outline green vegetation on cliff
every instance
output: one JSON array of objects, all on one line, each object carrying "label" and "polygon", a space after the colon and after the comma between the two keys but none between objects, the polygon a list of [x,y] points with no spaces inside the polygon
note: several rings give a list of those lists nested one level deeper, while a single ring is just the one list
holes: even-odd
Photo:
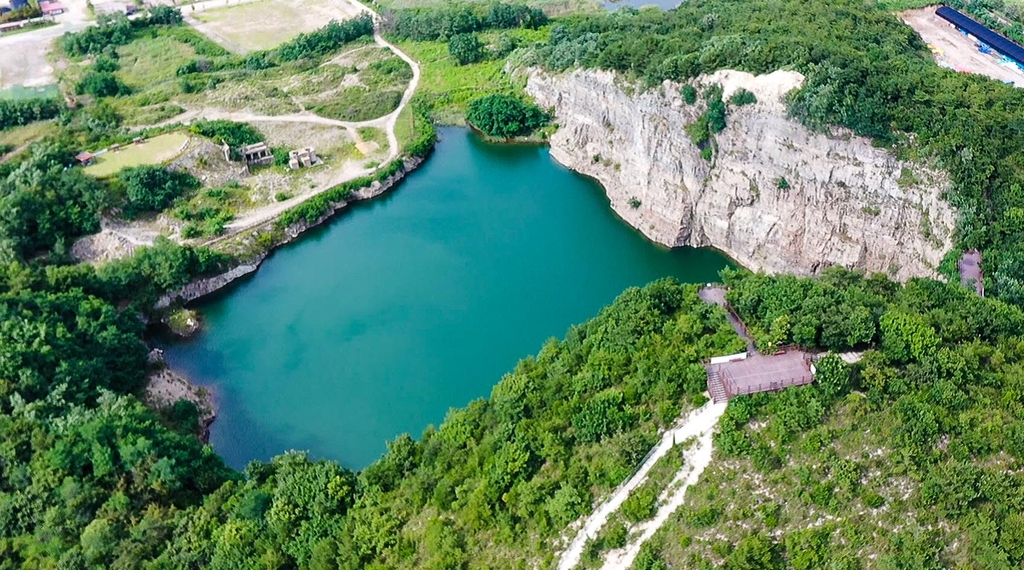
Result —
[{"label": "green vegetation on cliff", "polygon": [[959,211],[958,246],[983,249],[985,256],[986,290],[1010,302],[1024,305],[1024,164],[1020,159],[1024,145],[1019,126],[1024,124],[1024,91],[994,80],[937,67],[917,34],[877,4],[851,0],[808,2],[799,0],[731,2],[720,0],[692,0],[671,11],[621,9],[615,13],[570,17],[553,26],[549,43],[536,49],[531,61],[558,71],[576,66],[613,70],[649,86],[728,68],[760,73],[793,68],[807,76],[804,86],[789,97],[789,111],[796,118],[818,130],[840,125],[892,148],[907,158],[933,159],[951,176],[953,187],[949,200]]}]

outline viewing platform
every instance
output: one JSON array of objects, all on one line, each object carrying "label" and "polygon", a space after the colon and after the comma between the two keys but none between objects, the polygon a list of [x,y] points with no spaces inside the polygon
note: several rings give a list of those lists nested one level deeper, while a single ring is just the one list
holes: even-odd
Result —
[{"label": "viewing platform", "polygon": [[814,369],[811,354],[801,351],[783,351],[777,354],[769,355],[741,353],[736,355],[717,357],[706,364],[709,394],[715,403],[727,401],[737,396],[761,392],[776,391],[789,387],[810,384],[814,379]]},{"label": "viewing platform", "polygon": [[761,392],[776,391],[789,387],[810,384],[814,379],[813,354],[797,350],[782,350],[768,356],[759,353],[740,318],[726,301],[724,288],[708,286],[701,289],[698,294],[706,303],[719,305],[726,310],[728,320],[738,335],[747,342],[747,352],[711,358],[706,364],[708,393],[715,403],[725,402],[737,396]]}]

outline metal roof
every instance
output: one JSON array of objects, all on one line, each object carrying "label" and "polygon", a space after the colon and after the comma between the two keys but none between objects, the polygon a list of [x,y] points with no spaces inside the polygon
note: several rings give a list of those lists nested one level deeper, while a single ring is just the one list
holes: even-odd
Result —
[{"label": "metal roof", "polygon": [[1001,35],[950,6],[941,6],[936,11],[936,15],[950,22],[960,28],[968,32],[982,42],[990,46],[997,51],[1021,64],[1024,64],[1024,48],[1018,44]]}]

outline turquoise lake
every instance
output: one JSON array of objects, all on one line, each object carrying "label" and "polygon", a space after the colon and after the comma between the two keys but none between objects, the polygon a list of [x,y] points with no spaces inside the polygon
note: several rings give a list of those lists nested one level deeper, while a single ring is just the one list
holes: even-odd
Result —
[{"label": "turquoise lake", "polygon": [[274,253],[253,277],[197,305],[203,316],[204,331],[194,339],[165,347],[171,366],[214,390],[219,408],[210,443],[232,466],[241,467],[253,459],[264,460],[290,449],[310,450],[311,456],[335,459],[351,468],[363,468],[385,451],[385,442],[406,431],[417,437],[428,424],[440,424],[448,409],[488,395],[495,383],[523,357],[537,352],[544,341],[591,317],[627,288],[670,275],[687,282],[711,281],[729,261],[713,250],[665,249],[650,242],[614,215],[599,185],[556,164],[543,147],[490,145],[464,129],[444,129],[433,156],[393,191],[377,199],[348,208],[324,226]]}]

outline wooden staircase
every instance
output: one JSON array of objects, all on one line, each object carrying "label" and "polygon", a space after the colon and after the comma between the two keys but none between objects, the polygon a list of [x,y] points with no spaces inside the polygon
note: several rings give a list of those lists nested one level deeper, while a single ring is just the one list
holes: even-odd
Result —
[{"label": "wooden staircase", "polygon": [[713,402],[719,403],[729,400],[725,389],[723,380],[718,371],[708,366],[707,371],[707,385],[710,396]]}]

